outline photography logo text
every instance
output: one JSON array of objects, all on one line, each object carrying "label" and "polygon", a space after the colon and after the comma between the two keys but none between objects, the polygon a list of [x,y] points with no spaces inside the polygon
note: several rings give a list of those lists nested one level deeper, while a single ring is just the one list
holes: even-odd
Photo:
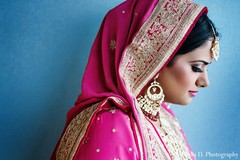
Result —
[{"label": "photography logo text", "polygon": [[207,151],[205,152],[198,152],[194,154],[196,158],[201,158],[216,159],[238,159],[239,157],[239,153],[231,152],[225,153],[221,152],[223,153],[217,152],[211,152]]}]

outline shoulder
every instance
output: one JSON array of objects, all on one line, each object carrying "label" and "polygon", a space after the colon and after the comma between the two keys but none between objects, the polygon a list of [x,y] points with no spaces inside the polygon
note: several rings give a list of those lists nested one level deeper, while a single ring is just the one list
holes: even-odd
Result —
[{"label": "shoulder", "polygon": [[134,133],[135,131],[132,125],[131,118],[129,114],[121,109],[117,108],[113,108],[111,109],[107,109],[98,111],[92,119],[91,124],[90,124],[84,137],[83,143],[79,147],[79,151],[76,156],[81,159],[83,155],[85,159],[92,159],[92,160],[104,158],[105,159],[138,159],[138,152],[136,138]]}]

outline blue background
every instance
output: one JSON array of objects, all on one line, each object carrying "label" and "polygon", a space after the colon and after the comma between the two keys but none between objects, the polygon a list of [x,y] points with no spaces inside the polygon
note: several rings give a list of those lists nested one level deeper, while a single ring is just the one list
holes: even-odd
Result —
[{"label": "blue background", "polygon": [[[34,2],[29,0],[15,1],[1,0],[0,5],[0,120],[0,159],[7,160],[39,160],[48,159],[61,133],[64,126],[66,113],[73,105],[80,91],[81,80],[92,44],[103,18],[107,11],[124,0],[101,1],[91,0],[85,2],[74,0],[65,1],[43,0]],[[210,88],[202,89],[191,105],[187,106],[176,106],[172,107],[183,127],[194,152],[210,152],[225,153],[234,152],[240,154],[240,114],[239,110],[240,98],[239,54],[240,50],[239,29],[240,21],[240,0],[235,0],[195,0],[195,2],[207,5],[209,9],[209,16],[213,20],[222,36],[221,43],[220,59],[217,63],[213,63],[209,68]],[[220,159],[220,157],[202,157],[201,159]]]}]

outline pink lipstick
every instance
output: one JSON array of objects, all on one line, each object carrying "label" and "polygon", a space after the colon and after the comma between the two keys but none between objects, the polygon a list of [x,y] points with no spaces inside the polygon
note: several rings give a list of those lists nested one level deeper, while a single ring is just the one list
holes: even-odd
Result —
[{"label": "pink lipstick", "polygon": [[195,97],[197,95],[198,91],[189,91],[190,95],[193,97]]}]

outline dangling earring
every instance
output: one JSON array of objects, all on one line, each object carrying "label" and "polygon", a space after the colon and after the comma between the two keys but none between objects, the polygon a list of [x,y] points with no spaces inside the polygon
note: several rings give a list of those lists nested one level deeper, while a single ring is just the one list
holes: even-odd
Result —
[{"label": "dangling earring", "polygon": [[161,104],[164,100],[164,97],[163,90],[159,84],[156,80],[158,78],[158,74],[157,77],[155,77],[153,82],[150,85],[147,90],[147,94],[143,96],[140,96],[137,100],[140,106],[140,107],[145,115],[150,119],[156,122],[159,117],[159,112],[161,105]]}]

